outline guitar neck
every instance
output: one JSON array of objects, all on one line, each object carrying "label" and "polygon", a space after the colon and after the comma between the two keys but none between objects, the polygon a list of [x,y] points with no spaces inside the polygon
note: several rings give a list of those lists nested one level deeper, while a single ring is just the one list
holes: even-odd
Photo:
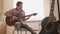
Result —
[{"label": "guitar neck", "polygon": [[54,15],[54,10],[55,0],[52,0],[50,11],[50,15]]},{"label": "guitar neck", "polygon": [[[28,16],[30,15],[27,15],[25,16],[20,17],[23,18]],[[29,14],[32,16],[34,14]]]},{"label": "guitar neck", "polygon": [[28,15],[24,16],[23,16],[20,18],[31,16],[29,15],[33,16],[37,15],[37,13],[35,13]]}]

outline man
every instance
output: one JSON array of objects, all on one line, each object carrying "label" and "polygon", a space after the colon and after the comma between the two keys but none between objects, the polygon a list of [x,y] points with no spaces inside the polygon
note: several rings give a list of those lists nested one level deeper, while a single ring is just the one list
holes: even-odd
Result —
[{"label": "man", "polygon": [[[33,28],[31,28],[27,25],[23,23],[27,22],[25,21],[28,20],[32,15],[27,16],[27,18],[23,17],[25,16],[25,13],[22,9],[22,4],[24,4],[20,1],[18,1],[16,5],[16,8],[10,10],[5,13],[5,16],[8,17],[12,17],[13,21],[15,20],[19,20],[20,23],[22,23],[21,28],[24,28],[31,32],[33,34],[37,34],[31,29]],[[24,18],[21,18],[22,17]]]}]

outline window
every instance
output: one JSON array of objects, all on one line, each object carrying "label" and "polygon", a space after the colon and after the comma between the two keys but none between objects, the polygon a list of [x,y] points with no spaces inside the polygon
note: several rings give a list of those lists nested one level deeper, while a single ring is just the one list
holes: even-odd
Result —
[{"label": "window", "polygon": [[37,13],[37,16],[33,16],[29,19],[30,21],[33,20],[41,20],[45,17],[44,14],[44,0],[13,0],[13,8],[17,7],[16,6],[16,2],[18,1],[22,1],[23,3],[23,10],[25,11],[26,15],[34,13]]}]

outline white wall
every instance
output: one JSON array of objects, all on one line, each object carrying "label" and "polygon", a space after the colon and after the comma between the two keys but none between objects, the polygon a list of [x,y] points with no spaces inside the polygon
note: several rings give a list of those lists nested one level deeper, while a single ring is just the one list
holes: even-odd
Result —
[{"label": "white wall", "polygon": [[4,17],[2,17],[4,20],[5,23],[5,17],[4,13],[8,10],[12,9],[13,5],[13,0],[3,0],[3,15],[2,16]]},{"label": "white wall", "polygon": [[2,0],[0,0],[0,34],[1,34],[1,26],[2,22],[1,22],[2,10]]},{"label": "white wall", "polygon": [[44,4],[45,2],[44,7],[45,13],[45,17],[49,16],[50,8],[50,0],[44,0]]},{"label": "white wall", "polygon": [[56,20],[59,20],[58,11],[57,0],[55,0],[55,6],[54,10],[55,14],[54,12],[56,18],[58,19]]},{"label": "white wall", "polygon": [[2,7],[3,7],[1,12],[3,13],[2,18],[3,22],[1,24],[2,27],[0,28],[1,30],[1,34],[6,34],[6,24],[4,20],[5,20],[4,12],[12,8],[12,2],[14,1],[10,0],[2,0],[3,2],[1,3],[3,3]]}]

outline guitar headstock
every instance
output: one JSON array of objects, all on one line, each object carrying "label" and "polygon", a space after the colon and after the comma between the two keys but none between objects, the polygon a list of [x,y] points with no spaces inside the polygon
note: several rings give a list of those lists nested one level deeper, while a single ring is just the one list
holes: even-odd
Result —
[{"label": "guitar headstock", "polygon": [[31,14],[24,17],[30,16],[34,16],[38,14],[36,13]]},{"label": "guitar headstock", "polygon": [[31,14],[34,16],[38,14],[36,13]]}]

